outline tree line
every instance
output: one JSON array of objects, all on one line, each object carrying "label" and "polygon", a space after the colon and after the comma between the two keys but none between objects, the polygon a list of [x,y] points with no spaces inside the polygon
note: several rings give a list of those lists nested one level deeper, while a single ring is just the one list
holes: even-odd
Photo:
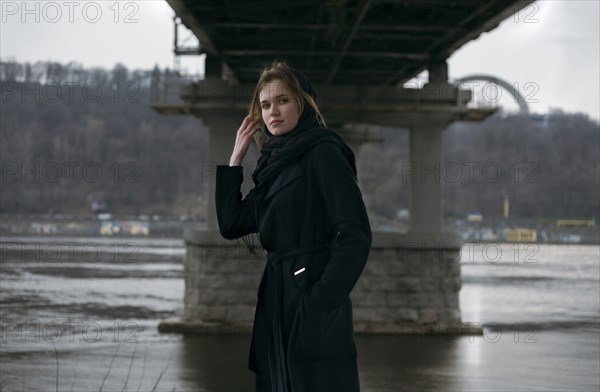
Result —
[{"label": "tree line", "polygon": [[[0,62],[0,81],[2,92],[0,127],[1,182],[0,211],[4,213],[89,213],[91,200],[105,200],[111,212],[141,214],[203,214],[206,203],[202,164],[207,158],[208,134],[202,120],[191,116],[164,116],[154,111],[149,104],[152,75],[170,70],[130,70],[120,63],[111,68],[86,68],[76,63],[37,62],[32,64],[5,60]],[[399,210],[410,206],[410,180],[416,176],[424,181],[441,181],[443,185],[443,204],[446,217],[463,218],[468,212],[478,211],[488,218],[501,219],[504,198],[510,200],[510,215],[514,218],[599,218],[600,130],[598,122],[583,114],[554,110],[543,117],[499,112],[479,123],[454,123],[443,132],[443,160],[425,167],[419,162],[412,162],[409,153],[409,131],[402,129],[380,127],[384,142],[364,144],[358,155],[359,180],[370,214],[375,218],[394,218]]]}]

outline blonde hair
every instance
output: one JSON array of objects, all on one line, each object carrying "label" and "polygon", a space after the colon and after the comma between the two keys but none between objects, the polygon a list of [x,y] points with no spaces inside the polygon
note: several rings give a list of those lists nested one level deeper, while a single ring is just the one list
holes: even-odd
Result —
[{"label": "blonde hair", "polygon": [[[285,60],[274,60],[270,66],[266,67],[262,71],[249,106],[248,113],[252,118],[262,119],[262,112],[259,95],[264,85],[275,80],[283,82],[288,88],[291,94],[296,98],[300,97],[299,102],[299,114],[303,112],[305,102],[309,104],[312,109],[316,112],[318,122],[324,127],[326,127],[324,119],[313,97],[302,89],[298,80]],[[267,139],[267,135],[261,131],[254,134],[255,142],[259,151],[261,150],[263,145]]]}]

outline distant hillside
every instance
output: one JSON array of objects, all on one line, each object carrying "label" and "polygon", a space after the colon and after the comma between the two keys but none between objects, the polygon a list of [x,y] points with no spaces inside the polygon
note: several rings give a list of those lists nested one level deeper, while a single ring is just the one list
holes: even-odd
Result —
[{"label": "distant hillside", "polygon": [[[86,69],[75,63],[66,64],[39,62],[34,64],[5,61],[0,63],[0,80],[2,91],[0,124],[2,177],[1,212],[62,213],[89,212],[91,200],[105,200],[113,213],[164,213],[187,214],[202,212],[204,188],[201,163],[207,158],[207,132],[201,120],[190,116],[173,117],[156,114],[148,105],[151,70],[129,70],[120,64],[110,71],[100,68]],[[512,217],[566,217],[599,218],[600,132],[599,124],[583,114],[571,114],[554,111],[543,118],[498,113],[481,123],[455,123],[444,132],[444,162],[438,169],[439,180],[444,182],[444,210],[447,216],[464,217],[468,211],[480,211],[488,218],[501,218],[503,196],[509,196]],[[381,128],[385,141],[379,144],[367,144],[362,147],[359,162],[360,181],[370,213],[375,217],[395,217],[398,210],[410,206],[408,131],[400,129]],[[431,173],[425,175],[424,180],[436,180]]]}]

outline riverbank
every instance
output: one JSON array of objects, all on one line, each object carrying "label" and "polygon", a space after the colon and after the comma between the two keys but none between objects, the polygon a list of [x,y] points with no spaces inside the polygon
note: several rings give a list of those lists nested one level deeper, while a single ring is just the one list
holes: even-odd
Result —
[{"label": "riverbank", "polygon": [[[0,214],[0,237],[23,236],[43,236],[58,237],[62,236],[79,237],[95,236],[110,238],[182,238],[186,226],[207,227],[204,216],[131,215],[114,216],[109,214],[66,215],[62,214]],[[600,244],[600,229],[594,225],[590,227],[555,227],[553,221],[541,222],[524,220],[508,224],[502,221],[486,222],[468,222],[454,220],[445,224],[446,230],[460,233],[465,242],[489,243],[576,244],[596,245]],[[375,220],[372,224],[372,230],[377,231],[402,233],[408,231],[408,221],[396,220],[386,221]],[[534,240],[507,238],[507,230],[527,230]]]},{"label": "riverbank", "polygon": [[[167,224],[164,229],[151,228],[148,235],[136,235],[125,233],[116,233],[109,235],[101,235],[99,229],[94,225],[89,223],[86,229],[70,230],[52,230],[48,233],[42,235],[48,238],[61,238],[65,237],[78,238],[91,238],[89,237],[137,241],[139,239],[182,239],[185,225],[193,225],[203,227],[204,223],[188,223],[180,224],[175,222]],[[574,245],[600,245],[600,234],[594,232],[582,234],[576,234],[572,231],[561,231],[552,233],[550,237],[545,240],[533,241],[511,241],[503,239],[492,239],[485,237],[469,235],[463,235],[463,239],[465,243],[495,244],[539,244]],[[40,237],[40,233],[29,229],[6,231],[0,233],[0,242],[9,242],[15,238],[35,238]],[[380,231],[391,232],[401,232],[398,230],[391,230],[387,227]],[[373,231],[378,231],[381,229],[374,226]]]}]

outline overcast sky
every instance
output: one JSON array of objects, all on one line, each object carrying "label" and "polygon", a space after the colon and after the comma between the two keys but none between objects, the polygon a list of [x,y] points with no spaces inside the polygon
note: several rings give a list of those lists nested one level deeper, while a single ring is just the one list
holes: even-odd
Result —
[{"label": "overcast sky", "polygon": [[[453,54],[448,61],[450,78],[455,79],[476,73],[490,74],[501,78],[516,86],[527,99],[533,112],[544,113],[550,108],[560,108],[568,112],[583,112],[598,120],[600,116],[600,9],[598,0],[545,0],[537,2],[501,23],[499,27],[469,43]],[[13,58],[19,62],[49,60],[65,63],[73,61],[89,66],[100,66],[111,68],[119,61],[131,69],[148,69],[157,64],[162,68],[173,66],[173,12],[165,1],[153,0],[130,2],[99,1],[93,2],[84,1],[64,2],[27,1],[24,9],[22,1],[7,1],[1,0],[0,55],[3,59]],[[202,73],[202,58],[185,56],[182,60],[182,68],[192,73]],[[506,92],[499,91],[502,96],[500,103],[509,110],[517,107]]]}]

